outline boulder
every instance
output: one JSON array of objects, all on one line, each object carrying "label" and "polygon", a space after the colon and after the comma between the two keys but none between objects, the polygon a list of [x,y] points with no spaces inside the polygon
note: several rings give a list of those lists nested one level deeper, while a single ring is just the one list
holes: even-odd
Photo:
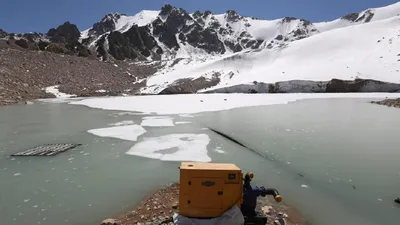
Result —
[{"label": "boulder", "polygon": [[115,219],[106,219],[100,224],[103,225],[120,225],[119,221]]}]

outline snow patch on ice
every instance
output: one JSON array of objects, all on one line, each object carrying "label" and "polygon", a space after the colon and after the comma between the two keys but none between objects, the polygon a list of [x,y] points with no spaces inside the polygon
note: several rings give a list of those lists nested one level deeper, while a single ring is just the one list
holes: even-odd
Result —
[{"label": "snow patch on ice", "polygon": [[161,160],[164,161],[189,161],[210,162],[211,160],[207,153],[207,145],[209,144],[210,140],[209,136],[205,134],[172,134],[158,137],[146,138],[141,142],[138,143],[129,150],[126,154]]},{"label": "snow patch on ice", "polygon": [[308,185],[302,184],[301,187],[304,188],[309,188],[309,186]]},{"label": "snow patch on ice", "polygon": [[221,154],[225,154],[226,152],[219,147],[217,147],[214,151]]},{"label": "snow patch on ice", "polygon": [[109,124],[109,126],[123,126],[130,125],[134,124],[134,121],[128,120],[127,121],[123,121],[115,123]]},{"label": "snow patch on ice", "polygon": [[104,137],[109,137],[114,138],[131,141],[137,141],[137,138],[145,133],[146,133],[146,131],[142,126],[136,125],[129,125],[125,126],[119,126],[106,128],[94,129],[88,131],[88,132],[97,136]]}]

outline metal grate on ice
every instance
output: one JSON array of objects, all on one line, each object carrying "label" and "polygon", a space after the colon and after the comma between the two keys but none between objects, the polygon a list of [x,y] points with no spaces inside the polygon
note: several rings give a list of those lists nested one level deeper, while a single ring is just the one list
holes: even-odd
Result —
[{"label": "metal grate on ice", "polygon": [[53,156],[69,150],[77,147],[81,145],[82,144],[45,144],[47,145],[42,145],[20,152],[10,155],[12,156]]}]

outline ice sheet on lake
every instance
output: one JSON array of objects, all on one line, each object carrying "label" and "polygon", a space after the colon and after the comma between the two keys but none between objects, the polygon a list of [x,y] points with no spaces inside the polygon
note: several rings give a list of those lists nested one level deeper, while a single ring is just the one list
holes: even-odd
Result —
[{"label": "ice sheet on lake", "polygon": [[[177,114],[181,116],[188,116],[186,114],[226,110],[235,108],[279,104],[286,104],[294,101],[306,99],[342,98],[376,98],[383,99],[387,97],[391,98],[400,97],[400,93],[318,93],[297,93],[293,94],[259,94],[255,95],[243,94],[198,94],[176,95],[139,96],[119,97],[97,98],[86,99],[79,101],[69,103],[77,105],[85,105],[89,107],[110,110],[119,110],[163,114]],[[228,96],[231,101],[224,101]]]},{"label": "ice sheet on lake", "polygon": [[177,121],[179,122],[176,122],[174,123],[179,125],[180,124],[189,124],[192,122],[186,121]]},{"label": "ice sheet on lake", "polygon": [[141,142],[138,143],[129,150],[126,154],[150,158],[155,159],[159,159],[163,161],[189,161],[210,162],[212,159],[208,156],[207,145],[209,144],[210,140],[209,136],[205,134],[172,134],[158,137],[146,138]]},{"label": "ice sheet on lake", "polygon": [[156,116],[152,117],[143,117],[142,120],[141,126],[154,127],[170,127],[174,126],[173,119],[170,117],[159,117]]},{"label": "ice sheet on lake", "polygon": [[142,126],[138,125],[128,125],[126,126],[119,126],[106,128],[94,129],[88,131],[89,133],[102,137],[109,137],[132,141],[137,141],[137,138],[141,135],[145,133],[146,133],[146,131]]},{"label": "ice sheet on lake", "polygon": [[128,120],[127,121],[123,121],[115,123],[109,124],[111,126],[123,126],[130,125],[134,124],[134,121]]}]

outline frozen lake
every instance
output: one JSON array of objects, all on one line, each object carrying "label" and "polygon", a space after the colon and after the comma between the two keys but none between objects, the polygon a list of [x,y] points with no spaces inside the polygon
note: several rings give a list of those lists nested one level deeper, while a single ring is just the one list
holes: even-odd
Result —
[{"label": "frozen lake", "polygon": [[[400,194],[400,138],[400,110],[371,104],[368,98],[314,99],[275,105],[255,106],[247,102],[248,109],[224,106],[225,111],[205,110],[196,114],[196,110],[180,108],[183,114],[179,114],[170,109],[165,109],[165,115],[150,114],[141,106],[146,113],[93,109],[83,106],[60,103],[47,103],[37,102],[33,105],[14,105],[0,108],[0,217],[5,224],[23,225],[28,224],[98,224],[105,217],[117,215],[137,203],[145,196],[164,184],[178,179],[178,160],[191,160],[235,163],[245,171],[255,172],[255,183],[280,190],[286,202],[295,206],[315,224],[333,225],[342,224],[398,224],[398,215],[400,208],[393,203],[393,198]],[[13,153],[41,144],[66,142],[83,144],[74,150],[52,157],[8,157]],[[208,127],[224,132],[271,158],[267,160],[210,131]],[[225,102],[234,101],[234,97],[227,96]],[[204,109],[213,109],[205,104]],[[202,103],[207,104],[207,98]]]}]

